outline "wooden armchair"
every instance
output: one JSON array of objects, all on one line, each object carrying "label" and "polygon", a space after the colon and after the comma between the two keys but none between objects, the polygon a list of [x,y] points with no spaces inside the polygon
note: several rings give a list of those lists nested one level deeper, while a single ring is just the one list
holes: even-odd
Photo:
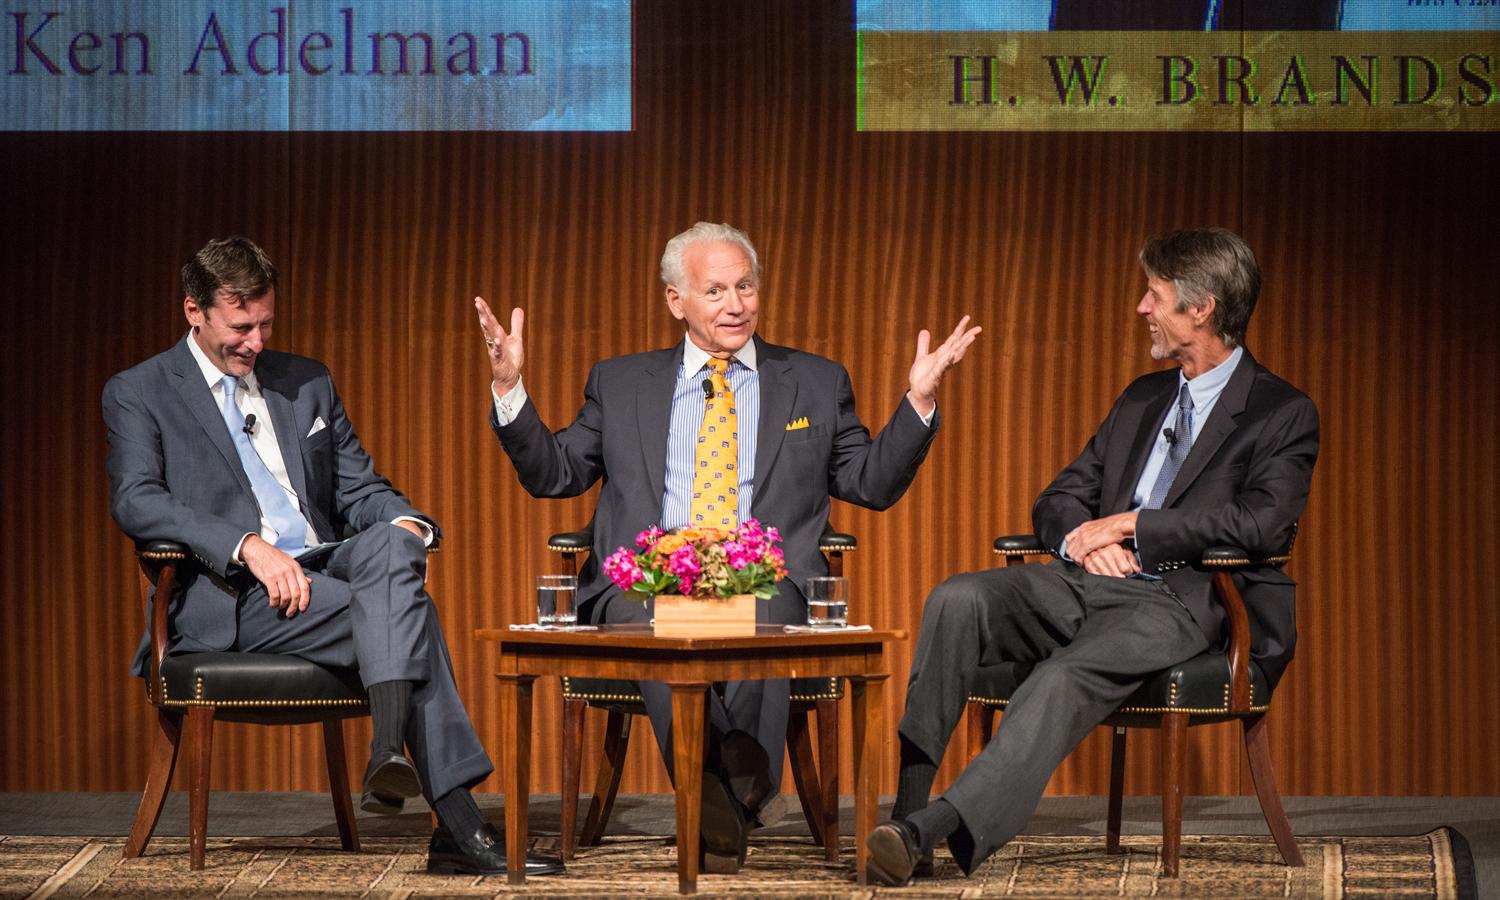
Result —
[{"label": "wooden armchair", "polygon": [[[562,852],[565,859],[573,859],[576,846],[595,846],[601,844],[618,790],[634,717],[646,715],[646,707],[633,681],[562,678],[564,704],[563,727]],[[823,847],[828,861],[837,861],[839,849],[838,830],[839,767],[838,703],[845,691],[842,678],[808,678],[792,680],[786,740],[795,787],[815,843]],[[595,787],[580,835],[576,821],[580,785],[584,710],[590,707],[604,710],[608,717]],[[551,535],[547,548],[560,554],[562,574],[576,575],[578,554],[590,551],[593,524],[582,530]],[[819,549],[826,556],[831,576],[843,575],[843,554],[857,549],[857,540],[851,535],[827,530],[820,536]],[[808,714],[816,712],[817,744],[816,763]]]},{"label": "wooden armchair", "polygon": [[[1106,847],[1109,853],[1119,853],[1127,728],[1159,728],[1163,732],[1162,773],[1163,869],[1167,877],[1177,877],[1181,850],[1182,789],[1187,727],[1236,720],[1242,724],[1244,744],[1261,810],[1286,866],[1305,865],[1283,809],[1270,757],[1264,717],[1270,705],[1270,688],[1258,665],[1250,658],[1250,626],[1245,604],[1230,574],[1250,566],[1283,565],[1290,559],[1290,544],[1279,556],[1254,561],[1240,548],[1216,547],[1204,551],[1200,564],[1213,572],[1214,593],[1225,610],[1230,636],[1227,654],[1212,649],[1147,679],[1103,724],[1113,728]],[[968,755],[972,761],[992,736],[995,710],[1003,709],[1032,667],[1018,664],[1004,663],[977,669],[973,674],[966,713]],[[1011,566],[1047,552],[1033,534],[997,537],[993,547]]]},{"label": "wooden armchair", "polygon": [[[148,611],[150,646],[147,698],[157,710],[158,728],[145,787],[122,857],[133,858],[143,854],[157,823],[173,776],[184,727],[189,737],[190,865],[195,871],[204,868],[213,726],[216,720],[275,725],[318,722],[322,723],[330,789],[343,850],[360,850],[354,818],[341,720],[368,714],[367,697],[356,670],[327,668],[292,656],[233,652],[210,652],[167,655],[169,629],[168,608],[176,601],[175,588],[181,567],[195,564],[185,546],[167,540],[140,543],[137,550],[142,573],[142,597]],[[158,602],[149,601],[153,590]]]}]

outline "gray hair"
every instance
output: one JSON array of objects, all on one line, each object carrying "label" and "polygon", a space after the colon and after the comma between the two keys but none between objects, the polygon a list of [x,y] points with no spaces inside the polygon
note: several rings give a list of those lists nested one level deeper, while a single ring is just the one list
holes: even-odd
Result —
[{"label": "gray hair", "polygon": [[1177,312],[1186,312],[1189,307],[1202,307],[1212,295],[1217,301],[1212,317],[1217,335],[1230,347],[1242,345],[1261,285],[1261,274],[1252,251],[1242,238],[1223,227],[1177,231],[1148,239],[1139,256],[1141,266],[1148,276],[1173,283],[1178,295]]},{"label": "gray hair", "polygon": [[705,242],[725,242],[737,245],[744,251],[750,262],[753,278],[759,284],[761,270],[757,252],[746,234],[733,226],[699,221],[687,230],[670,239],[667,243],[661,259],[660,277],[665,284],[681,287],[684,279],[683,258],[688,248],[695,244]]}]

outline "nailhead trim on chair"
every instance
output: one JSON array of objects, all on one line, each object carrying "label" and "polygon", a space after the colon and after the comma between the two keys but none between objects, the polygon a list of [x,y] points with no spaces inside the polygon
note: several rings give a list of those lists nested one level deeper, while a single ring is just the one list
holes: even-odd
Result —
[{"label": "nailhead trim on chair", "polygon": [[[1202,715],[1229,714],[1227,702],[1224,708],[1170,707],[1120,707],[1113,713],[1134,714],[1153,714],[1177,712]],[[998,700],[990,698],[969,697],[967,702],[976,702],[986,706],[997,708],[1005,708],[1010,700]],[[1269,710],[1269,703],[1258,706],[1250,706],[1249,713],[1262,713]]]},{"label": "nailhead trim on chair", "polygon": [[[166,698],[158,705],[175,707],[190,706],[214,706],[235,707],[258,706],[282,707],[293,706],[366,706],[368,701],[357,699],[326,699],[288,700],[284,699],[268,700],[235,700],[207,701],[203,700],[204,680],[199,676],[195,681],[195,696],[192,700]],[[166,697],[168,688],[166,678],[161,676],[160,696]]]},{"label": "nailhead trim on chair", "polygon": [[186,554],[175,551],[141,551],[138,555],[142,558],[153,560],[181,560],[186,558]]}]

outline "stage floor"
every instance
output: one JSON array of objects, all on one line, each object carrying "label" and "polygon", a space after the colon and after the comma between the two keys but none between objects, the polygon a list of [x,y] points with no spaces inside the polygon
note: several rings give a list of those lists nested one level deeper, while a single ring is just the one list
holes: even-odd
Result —
[{"label": "stage floor", "polygon": [[[1288,797],[1283,799],[1296,834],[1338,834],[1350,836],[1417,835],[1445,825],[1460,832],[1472,849],[1479,896],[1500,896],[1500,797]],[[139,795],[113,793],[0,793],[0,834],[117,836],[128,832]],[[214,793],[210,806],[210,835],[321,836],[335,834],[330,801],[321,793]],[[1185,834],[1268,834],[1253,796],[1186,799],[1184,813]],[[1046,797],[1026,831],[1036,835],[1103,835],[1105,806],[1103,797]],[[649,835],[671,834],[675,812],[670,795],[621,795],[616,802],[610,824],[610,834]],[[400,816],[359,816],[362,837],[425,835],[431,828],[426,806],[418,799]],[[1122,830],[1127,834],[1159,834],[1159,805],[1153,797],[1126,797]],[[556,834],[559,827],[559,797],[545,794],[531,796],[532,834]],[[163,837],[187,834],[187,795],[177,791],[169,799],[155,833]],[[756,833],[776,835],[807,835],[807,828],[791,796],[790,811],[783,823]],[[476,796],[492,822],[503,822],[503,799],[494,793]],[[852,833],[852,799],[844,797],[843,832]]]}]

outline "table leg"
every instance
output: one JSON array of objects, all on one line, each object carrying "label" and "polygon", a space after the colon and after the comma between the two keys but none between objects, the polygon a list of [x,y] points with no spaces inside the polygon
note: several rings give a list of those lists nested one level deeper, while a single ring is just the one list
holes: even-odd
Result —
[{"label": "table leg", "polygon": [[883,691],[886,675],[851,677],[855,811],[855,864],[858,884],[867,884],[868,848],[865,841],[875,824],[878,804],[877,786],[879,781],[884,734],[883,717]]},{"label": "table leg", "polygon": [[699,865],[702,774],[704,755],[704,732],[708,683],[671,683],[673,710],[673,740],[676,811],[677,861],[680,894],[695,893]]},{"label": "table leg", "polygon": [[525,883],[525,860],[529,844],[529,782],[531,755],[531,737],[532,685],[536,676],[501,673],[496,676],[501,683],[500,700],[500,717],[503,731],[502,744],[511,754],[508,764],[503,766],[502,785],[504,789],[508,884],[517,885]]}]

